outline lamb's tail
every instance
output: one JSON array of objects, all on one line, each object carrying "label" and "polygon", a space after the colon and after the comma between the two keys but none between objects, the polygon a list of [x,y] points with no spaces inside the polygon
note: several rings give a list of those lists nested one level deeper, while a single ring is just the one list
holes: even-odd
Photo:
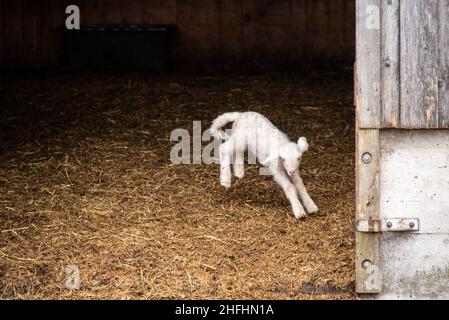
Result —
[{"label": "lamb's tail", "polygon": [[214,137],[218,139],[225,140],[229,139],[229,137],[222,128],[227,124],[231,122],[233,122],[239,118],[240,114],[239,112],[234,112],[230,113],[226,113],[220,116],[214,120],[210,129],[209,130]]}]

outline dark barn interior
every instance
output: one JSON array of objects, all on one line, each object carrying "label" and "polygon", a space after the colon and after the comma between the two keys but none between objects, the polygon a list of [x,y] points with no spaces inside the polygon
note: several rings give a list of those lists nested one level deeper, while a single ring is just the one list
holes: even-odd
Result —
[{"label": "dark barn interior", "polygon": [[[354,144],[353,70],[355,38],[355,0],[102,0],[92,1],[26,0],[0,1],[0,299],[354,299]],[[234,180],[230,191],[219,186],[219,165],[176,165],[170,162],[170,133],[179,127],[192,132],[193,121],[201,121],[203,132],[217,116],[228,111],[256,111],[265,115],[293,140],[304,134],[310,142],[310,148],[301,165],[301,172],[307,187],[320,208],[320,212],[298,221],[292,216],[289,204],[278,185],[269,177],[259,176],[257,166],[248,165],[245,180]],[[80,8],[81,30],[65,31],[66,6],[75,4]],[[66,268],[69,264],[79,266],[81,286],[78,290],[68,290]]]}]

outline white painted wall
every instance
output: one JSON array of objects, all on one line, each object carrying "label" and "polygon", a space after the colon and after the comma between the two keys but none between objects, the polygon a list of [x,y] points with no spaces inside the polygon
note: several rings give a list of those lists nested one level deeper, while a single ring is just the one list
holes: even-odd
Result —
[{"label": "white painted wall", "polygon": [[383,130],[381,135],[380,196],[380,218],[420,218],[420,231],[412,233],[399,234],[385,233],[381,235],[380,255],[383,293],[376,298],[383,299],[449,299],[449,130],[415,130],[411,131],[395,130]]}]

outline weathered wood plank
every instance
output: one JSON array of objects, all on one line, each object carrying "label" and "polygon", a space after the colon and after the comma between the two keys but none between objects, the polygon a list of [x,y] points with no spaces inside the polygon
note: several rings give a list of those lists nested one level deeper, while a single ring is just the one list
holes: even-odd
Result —
[{"label": "weathered wood plank", "polygon": [[220,45],[220,15],[218,1],[202,0],[178,0],[178,26],[181,30],[180,45],[183,54],[191,58],[198,59],[205,58],[216,55],[219,51]]},{"label": "weathered wood plank", "polygon": [[344,30],[344,26],[345,20],[341,18],[344,16],[344,7],[343,2],[346,0],[332,0],[327,3],[328,8],[327,12],[328,20],[328,49],[331,54],[328,58],[334,58],[340,61],[343,50],[342,49],[344,46],[344,32],[341,31]]},{"label": "weathered wood plank", "polygon": [[[59,63],[61,56],[62,40],[60,27],[62,29],[65,25],[65,20],[67,16],[65,12],[67,6],[74,4],[69,0],[45,0],[41,9],[43,17],[45,17],[43,27],[45,32],[43,36],[43,40],[44,42],[43,47],[46,63],[52,65]],[[81,11],[81,23],[83,18],[83,14]]]},{"label": "weathered wood plank", "polygon": [[448,1],[439,1],[438,16],[439,30],[438,32],[439,38],[438,42],[439,46],[439,53],[438,70],[439,74],[438,85],[438,92],[439,128],[449,128],[449,52],[449,5]]},{"label": "weathered wood plank", "polygon": [[90,0],[86,1],[83,1],[82,10],[81,8],[82,18],[82,24],[100,24],[104,23],[105,19],[105,9],[104,7],[108,5],[108,4],[101,0]]},{"label": "weathered wood plank", "polygon": [[139,24],[143,22],[144,3],[142,2],[145,0],[122,0],[121,9],[122,7],[122,22],[126,24]]},{"label": "weathered wood plank", "polygon": [[291,11],[291,33],[292,53],[291,53],[293,57],[302,56],[306,54],[307,49],[306,45],[308,40],[307,39],[308,32],[307,23],[308,22],[307,15],[307,0],[292,0]]},{"label": "weathered wood plank", "polygon": [[40,0],[24,0],[23,15],[23,64],[31,65],[39,63],[39,57],[41,53],[41,45],[40,38],[42,35],[42,30],[40,30],[41,20],[42,18],[40,10],[41,2]]},{"label": "weathered wood plank", "polygon": [[[255,59],[265,59],[269,60],[275,57],[279,58],[288,56],[291,23],[290,25],[290,4],[288,0],[271,1],[269,0],[245,0],[243,9],[244,29],[244,51],[246,56],[250,55]],[[253,54],[257,51],[257,55]]]},{"label": "weathered wood plank", "polygon": [[380,125],[381,105],[380,88],[380,65],[381,61],[380,44],[380,0],[357,0],[356,17],[357,23],[356,40],[357,44],[356,51],[356,60],[358,76],[357,109],[357,121],[360,128],[378,128]]},{"label": "weathered wood plank", "polygon": [[438,0],[431,0],[425,1],[417,0],[401,2],[401,87],[401,127],[410,129],[417,128],[438,128],[438,75],[437,71],[438,53],[438,12]]},{"label": "weathered wood plank", "polygon": [[343,12],[344,28],[342,32],[344,36],[344,47],[342,52],[345,57],[344,61],[347,61],[347,57],[354,57],[355,45],[355,35],[356,13],[355,15],[356,9],[356,1],[343,1]]},{"label": "weathered wood plank", "polygon": [[103,6],[104,13],[104,23],[109,24],[117,24],[122,23],[122,17],[121,0],[109,0],[107,4],[108,5]]},{"label": "weathered wood plank", "polygon": [[400,0],[393,0],[389,1],[382,1],[381,14],[381,50],[382,54],[381,85],[382,102],[381,106],[382,110],[381,127],[386,128],[390,127],[397,128],[400,124],[400,72],[399,68],[400,50]]},{"label": "weathered wood plank", "polygon": [[3,0],[0,0],[0,65],[2,65],[4,60],[3,59],[4,41],[4,27],[3,20],[4,22],[3,15]]},{"label": "weathered wood plank", "polygon": [[3,18],[4,16],[3,26],[4,24],[4,63],[11,65],[19,65],[23,63],[23,28],[22,1],[5,1],[3,7],[4,13]]},{"label": "weathered wood plank", "polygon": [[[356,188],[356,219],[378,219],[380,215],[379,175],[380,173],[380,141],[379,130],[375,129],[370,129],[366,130],[360,129],[357,131],[356,162],[357,179]],[[379,252],[380,240],[379,234],[371,233],[356,233],[356,291],[359,293],[378,293],[381,289]]]},{"label": "weathered wood plank", "polygon": [[163,23],[172,24],[177,24],[178,22],[178,12],[179,14],[178,5],[178,0],[165,0],[163,3]]},{"label": "weathered wood plank", "polygon": [[143,22],[146,24],[161,24],[163,21],[163,1],[165,0],[144,0],[143,3],[144,7],[143,8]]},{"label": "weathered wood plank", "polygon": [[315,0],[313,1],[308,1],[307,6],[308,25],[307,29],[307,45],[309,52],[309,59],[314,60],[320,60],[328,56],[326,52],[329,48],[329,8],[327,0]]},{"label": "weathered wood plank", "polygon": [[242,28],[243,18],[242,14],[243,6],[243,0],[222,0],[220,9],[221,11],[221,21],[220,30],[221,38],[220,42],[224,57],[232,57],[236,59],[241,59],[243,56],[243,26]]}]

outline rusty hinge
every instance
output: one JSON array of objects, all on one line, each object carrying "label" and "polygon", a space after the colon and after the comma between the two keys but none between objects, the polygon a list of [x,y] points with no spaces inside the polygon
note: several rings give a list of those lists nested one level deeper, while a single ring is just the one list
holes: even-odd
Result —
[{"label": "rusty hinge", "polygon": [[369,233],[392,232],[410,232],[419,231],[419,219],[413,218],[394,218],[390,219],[374,219],[358,220],[356,223],[356,231],[364,233]]}]

